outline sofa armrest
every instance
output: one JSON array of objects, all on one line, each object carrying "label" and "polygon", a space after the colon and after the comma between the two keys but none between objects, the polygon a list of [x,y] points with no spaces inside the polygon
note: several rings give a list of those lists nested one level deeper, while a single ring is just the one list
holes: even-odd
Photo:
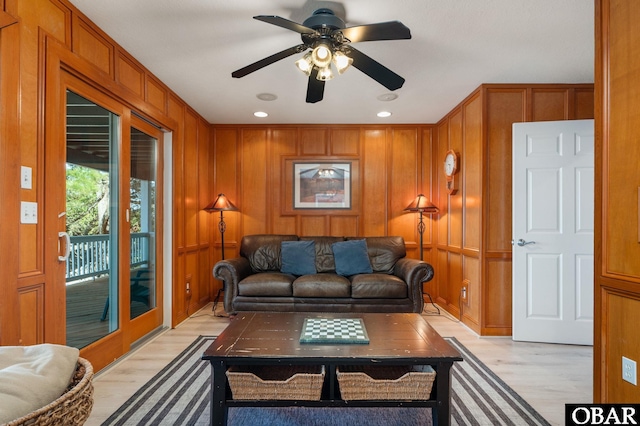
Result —
[{"label": "sofa armrest", "polygon": [[227,260],[222,260],[216,263],[213,269],[213,274],[214,278],[224,281],[224,305],[225,311],[229,314],[233,314],[232,303],[233,299],[238,295],[238,283],[248,276],[252,273],[249,261],[244,256]]},{"label": "sofa armrest", "polygon": [[394,275],[404,280],[408,286],[409,295],[413,302],[413,312],[421,313],[424,305],[422,284],[431,280],[435,274],[433,268],[429,263],[422,261],[405,257],[398,260],[394,268]]}]

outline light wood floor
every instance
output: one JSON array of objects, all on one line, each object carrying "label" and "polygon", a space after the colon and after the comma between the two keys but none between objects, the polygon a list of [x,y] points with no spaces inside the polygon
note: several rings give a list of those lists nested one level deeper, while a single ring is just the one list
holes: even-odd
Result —
[{"label": "light wood floor", "polygon": [[[455,319],[444,313],[440,315],[423,314],[428,322],[444,337],[455,337],[531,405],[553,425],[564,425],[564,403],[592,403],[592,347],[582,346],[514,342],[509,338],[497,337],[479,337]],[[228,324],[228,319],[214,316],[210,304],[174,329],[168,330],[151,339],[121,360],[97,374],[94,380],[94,407],[86,426],[99,425],[124,402],[193,341],[198,335],[218,335]]]}]

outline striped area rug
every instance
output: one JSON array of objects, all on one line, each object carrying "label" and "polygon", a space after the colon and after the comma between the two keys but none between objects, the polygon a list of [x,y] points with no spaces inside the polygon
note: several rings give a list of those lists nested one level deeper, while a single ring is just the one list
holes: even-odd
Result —
[{"label": "striped area rug", "polygon": [[[213,342],[214,336],[201,336],[112,414],[102,425],[209,425],[210,364],[200,359],[203,352]],[[464,362],[455,363],[452,372],[452,401],[451,424],[460,426],[477,425],[550,425],[547,421],[460,343],[454,338],[444,338],[461,353]],[[431,425],[430,408],[308,408],[304,407],[282,408],[259,408],[229,408],[229,426],[246,425],[294,425],[298,426],[315,425],[364,425],[368,426],[383,425]]]}]

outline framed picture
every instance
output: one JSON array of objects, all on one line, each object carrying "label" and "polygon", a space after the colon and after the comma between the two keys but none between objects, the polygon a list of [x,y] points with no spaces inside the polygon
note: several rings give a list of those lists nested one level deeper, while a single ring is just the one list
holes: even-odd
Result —
[{"label": "framed picture", "polygon": [[311,163],[307,162],[293,162],[293,205],[294,209],[351,209],[351,162],[340,162],[336,163],[328,162]]}]

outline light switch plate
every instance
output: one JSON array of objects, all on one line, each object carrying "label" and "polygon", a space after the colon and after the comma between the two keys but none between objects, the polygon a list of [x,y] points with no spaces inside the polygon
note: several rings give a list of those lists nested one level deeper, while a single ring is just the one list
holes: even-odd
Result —
[{"label": "light switch plate", "polygon": [[21,211],[20,213],[21,223],[26,224],[36,224],[38,215],[37,210],[37,202],[26,202],[22,201],[21,204]]},{"label": "light switch plate", "polygon": [[21,188],[24,189],[32,189],[32,168],[25,166],[21,166]]}]

